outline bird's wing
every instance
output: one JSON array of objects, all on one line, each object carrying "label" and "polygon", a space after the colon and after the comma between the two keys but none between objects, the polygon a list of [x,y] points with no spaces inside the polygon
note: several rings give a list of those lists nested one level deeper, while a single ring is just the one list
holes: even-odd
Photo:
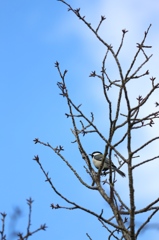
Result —
[{"label": "bird's wing", "polygon": [[[95,160],[100,161],[102,161],[103,157],[103,155],[101,154],[94,156]],[[105,158],[105,161],[108,165],[110,162],[111,161],[107,158]],[[113,165],[113,164],[112,163],[112,165]]]},{"label": "bird's wing", "polygon": [[102,161],[103,157],[103,155],[101,154],[94,156],[95,160],[100,161]]},{"label": "bird's wing", "polygon": [[[103,155],[101,154],[94,156],[95,160],[100,161],[102,161],[103,157]],[[110,165],[110,161],[106,156],[105,161],[105,162],[109,167]],[[116,166],[112,163],[111,162],[112,165],[111,166],[116,169]]]}]

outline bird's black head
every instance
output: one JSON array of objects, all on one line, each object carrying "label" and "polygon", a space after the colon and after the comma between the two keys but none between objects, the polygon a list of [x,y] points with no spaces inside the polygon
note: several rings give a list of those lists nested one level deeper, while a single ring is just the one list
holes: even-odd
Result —
[{"label": "bird's black head", "polygon": [[101,154],[103,154],[99,151],[94,151],[93,153],[89,154],[92,158],[96,155]]}]

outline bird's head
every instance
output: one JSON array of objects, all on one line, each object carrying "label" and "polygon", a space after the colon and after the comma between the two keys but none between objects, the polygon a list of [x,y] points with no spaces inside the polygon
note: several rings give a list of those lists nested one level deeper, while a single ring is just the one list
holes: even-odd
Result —
[{"label": "bird's head", "polygon": [[103,154],[99,151],[94,151],[93,153],[89,154],[92,158],[95,156],[100,155],[98,154]]}]

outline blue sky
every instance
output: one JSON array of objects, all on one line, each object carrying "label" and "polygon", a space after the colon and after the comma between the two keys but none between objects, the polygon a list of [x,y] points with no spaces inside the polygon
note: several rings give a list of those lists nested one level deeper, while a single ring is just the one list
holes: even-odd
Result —
[{"label": "blue sky", "polygon": [[[64,154],[87,182],[92,183],[83,169],[84,163],[75,145],[71,144],[73,137],[70,130],[72,122],[64,116],[68,111],[65,100],[60,96],[56,83],[61,80],[54,66],[55,61],[59,61],[62,70],[68,69],[67,80],[70,94],[76,104],[83,103],[82,108],[87,115],[92,111],[96,114],[96,122],[105,135],[108,129],[103,118],[103,106],[104,102],[99,83],[97,80],[88,77],[92,70],[100,71],[101,65],[105,50],[83,23],[76,18],[62,3],[52,0],[41,1],[31,0],[27,1],[23,0],[8,0],[0,2],[0,27],[1,31],[0,44],[0,52],[1,66],[0,74],[1,122],[0,181],[1,197],[0,212],[7,212],[6,231],[9,235],[9,219],[17,205],[22,211],[22,216],[17,223],[16,230],[24,231],[27,221],[28,208],[26,202],[26,198],[32,197],[35,201],[33,205],[32,230],[36,228],[42,223],[46,223],[49,227],[46,232],[41,232],[31,238],[34,239],[87,239],[86,232],[94,239],[104,239],[105,231],[96,219],[78,211],[53,210],[49,207],[51,203],[67,206],[62,200],[58,198],[47,183],[37,164],[32,160],[35,155],[39,155],[44,167],[48,171],[58,190],[72,200],[99,212],[105,207],[108,212],[106,205],[96,192],[84,189],[66,167],[51,150],[33,143],[33,139],[37,137],[41,140],[50,143],[54,148],[58,145],[64,146]],[[159,61],[159,8],[158,1],[114,1],[70,0],[69,2],[75,8],[81,7],[81,12],[93,26],[97,26],[101,15],[105,15],[106,19],[101,28],[101,36],[116,48],[120,42],[121,30],[125,28],[129,30],[126,36],[125,45],[121,57],[123,69],[127,69],[136,49],[136,43],[141,41],[144,32],[151,22],[152,26],[147,41],[148,45],[153,45],[151,51],[154,55],[148,67],[151,76],[157,77],[159,73],[158,65]],[[157,197],[159,192],[158,187],[153,183],[158,183],[158,164],[144,168],[141,182],[141,172],[136,171],[136,199],[141,207],[143,202],[147,203]],[[94,135],[83,139],[83,144],[89,153],[97,149],[102,150],[104,146],[101,140]],[[127,194],[124,190],[127,186],[127,180],[119,179],[118,184],[123,186],[120,190],[127,200]],[[143,141],[142,137],[150,137],[156,133],[147,129],[137,139]],[[147,87],[142,85],[140,87],[131,91],[131,95],[146,91]],[[108,70],[112,76],[116,74],[110,58]],[[157,231],[151,232],[151,238],[157,239]],[[147,157],[152,149],[142,155],[143,159]],[[142,235],[145,239],[150,239],[147,232]],[[155,102],[157,96],[156,94],[151,102]],[[153,153],[157,148],[153,146]]]}]

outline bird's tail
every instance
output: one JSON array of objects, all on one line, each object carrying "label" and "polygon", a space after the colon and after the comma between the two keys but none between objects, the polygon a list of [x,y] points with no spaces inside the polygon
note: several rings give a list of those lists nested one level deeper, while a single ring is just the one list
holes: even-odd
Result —
[{"label": "bird's tail", "polygon": [[125,177],[126,176],[124,172],[123,172],[117,168],[114,169],[123,177]]}]

